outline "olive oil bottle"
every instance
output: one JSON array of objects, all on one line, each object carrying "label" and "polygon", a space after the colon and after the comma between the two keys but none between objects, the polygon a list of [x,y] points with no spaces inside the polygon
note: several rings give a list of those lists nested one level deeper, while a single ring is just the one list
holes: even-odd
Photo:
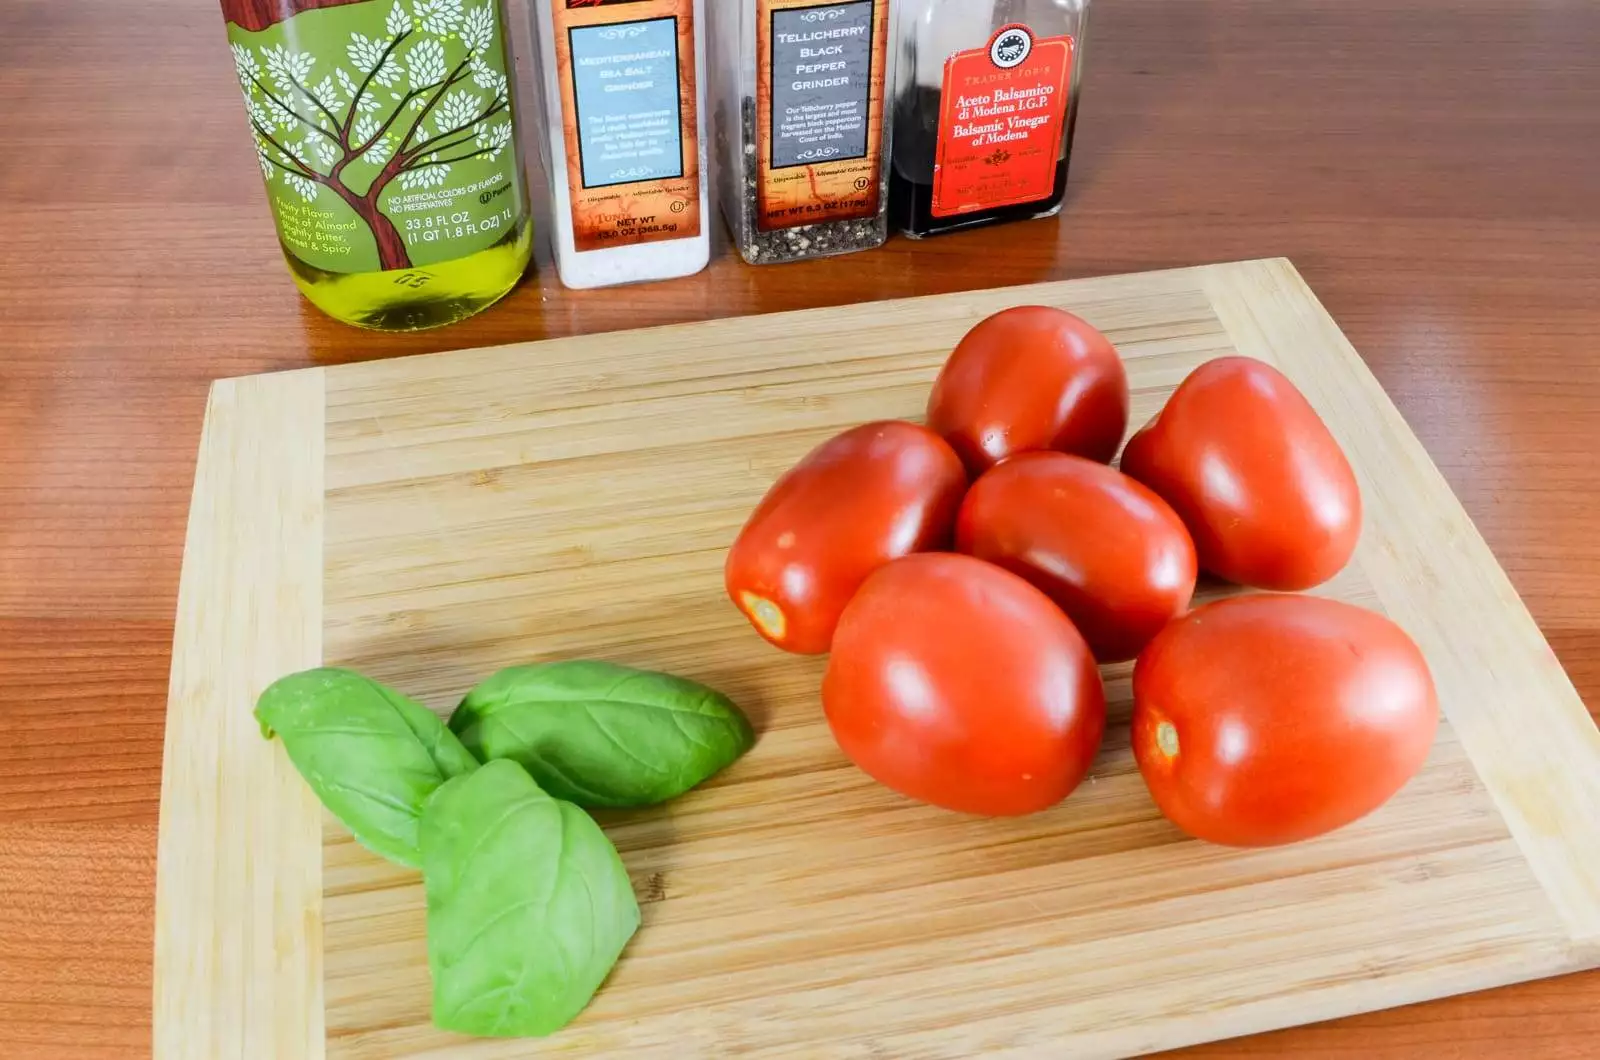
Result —
[{"label": "olive oil bottle", "polygon": [[513,122],[510,66],[501,0],[221,0],[234,61],[281,245],[296,284],[314,305],[342,322],[383,330],[414,330],[447,324],[472,315],[503,297],[525,273],[531,253],[532,231],[521,156]]}]

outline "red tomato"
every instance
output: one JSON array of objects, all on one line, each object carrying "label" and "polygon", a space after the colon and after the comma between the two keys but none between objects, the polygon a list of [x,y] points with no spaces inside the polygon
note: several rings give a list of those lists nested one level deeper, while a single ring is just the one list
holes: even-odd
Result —
[{"label": "red tomato", "polygon": [[1101,462],[1110,462],[1122,440],[1128,420],[1129,392],[1125,369],[1115,348],[1103,334],[1076,316],[1052,307],[1024,306],[1004,310],[979,323],[961,340],[935,383],[927,411],[928,425],[948,440],[975,476],[1013,453],[1049,449],[1071,452]]},{"label": "red tomato", "polygon": [[1046,593],[1077,626],[1100,662],[1132,659],[1162,627],[1188,610],[1197,575],[1195,549],[1181,520],[1158,495],[1114,469],[1080,457],[1058,453],[1026,453],[1010,458],[983,475],[969,492],[957,518],[957,549],[1015,572]]},{"label": "red tomato", "polygon": [[866,577],[889,561],[913,552],[946,547],[967,480],[962,464],[950,447],[933,432],[908,422],[884,421],[853,428],[818,446],[768,491],[730,549],[724,570],[728,595],[762,635],[778,647],[803,655],[827,652],[842,610]]},{"label": "red tomato", "polygon": [[1351,558],[1360,532],[1361,502],[1357,481],[1341,449],[1304,396],[1276,368],[1246,357],[1226,357],[1201,365],[1180,385],[1163,410],[1129,441],[1120,465],[1125,473],[1151,487],[1176,510],[1192,534],[1201,568],[1243,585],[1293,592],[1316,586],[1337,574]]},{"label": "red tomato", "polygon": [[1357,820],[1382,805],[1420,769],[1432,745],[1439,713],[1434,685],[1421,652],[1400,628],[1379,614],[1331,599],[1297,596],[1255,595],[1224,600],[1200,608],[1167,627],[1140,656],[1134,668],[1132,740],[1137,763],[1160,809],[1178,827],[1197,838],[1234,846],[1267,846],[1307,839]]},{"label": "red tomato", "polygon": [[848,606],[839,625],[822,689],[824,712],[841,749],[864,771],[901,794],[948,809],[987,815],[1020,815],[1046,809],[1067,796],[1086,775],[1105,730],[1105,698],[1097,669],[1083,638],[1047,597],[1016,576],[968,556],[929,553],[898,560],[872,574]]}]

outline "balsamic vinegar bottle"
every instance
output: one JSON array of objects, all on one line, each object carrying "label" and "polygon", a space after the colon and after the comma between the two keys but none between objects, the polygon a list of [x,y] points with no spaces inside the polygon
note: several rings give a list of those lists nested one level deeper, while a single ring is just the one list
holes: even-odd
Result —
[{"label": "balsamic vinegar bottle", "polygon": [[1077,104],[1089,0],[901,0],[896,32],[899,55],[896,78],[891,199],[893,222],[908,236],[919,237],[999,222],[1051,216],[1060,210],[1064,197]]}]

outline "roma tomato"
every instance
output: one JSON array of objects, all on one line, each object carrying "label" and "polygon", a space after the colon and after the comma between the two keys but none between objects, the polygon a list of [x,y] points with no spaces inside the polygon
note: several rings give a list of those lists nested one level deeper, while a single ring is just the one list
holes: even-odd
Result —
[{"label": "roma tomato", "polygon": [[887,421],[867,424],[845,432],[817,447],[772,487],[750,517],[726,557],[725,582],[728,595],[762,635],[777,647],[804,655],[827,652],[842,610],[866,577],[887,562],[910,553],[947,546],[967,480],[961,461],[935,433],[909,422]]},{"label": "roma tomato", "polygon": [[980,322],[958,344],[935,383],[927,411],[928,425],[948,440],[975,476],[1007,456],[1024,451],[1054,449],[1108,463],[1115,454],[1128,424],[1129,392],[1125,368],[1116,350],[1103,334],[1076,316],[1052,307],[1026,306],[1004,310]]},{"label": "roma tomato", "polygon": [[1361,524],[1361,501],[1357,481],[1341,449],[1304,396],[1277,369],[1254,359],[1235,356],[1211,361],[1198,368],[1178,387],[1163,410],[1130,440],[1122,457],[1122,470],[1160,494],[1180,515],[1192,535],[1201,567],[1229,581],[1282,592],[1304,590],[1330,579],[1347,564],[1356,546]]},{"label": "roma tomato", "polygon": [[1100,662],[1130,660],[1169,622],[1188,610],[1197,575],[1195,549],[1181,520],[1157,494],[1116,470],[1080,457],[1058,453],[1024,453],[1008,459],[984,474],[970,489],[957,517],[957,549],[1015,572],[1046,593],[1071,618]]},{"label": "roma tomato", "polygon": [[1357,820],[1382,805],[1420,769],[1432,745],[1439,714],[1434,684],[1419,649],[1400,628],[1381,615],[1336,600],[1298,596],[1254,595],[1223,600],[1198,609],[1164,629],[1141,654],[1134,668],[1132,742],[1138,766],[1161,811],[1184,832],[1201,839],[1234,846],[1267,846],[1307,839]]},{"label": "roma tomato", "polygon": [[1106,707],[1098,671],[1083,638],[1047,597],[1015,575],[970,557],[950,553],[910,556],[881,568],[864,583],[841,619],[821,692],[826,716],[841,749],[865,772],[901,794],[948,809],[986,815],[1020,815],[1046,809],[1067,796],[1086,775],[1103,735]]}]

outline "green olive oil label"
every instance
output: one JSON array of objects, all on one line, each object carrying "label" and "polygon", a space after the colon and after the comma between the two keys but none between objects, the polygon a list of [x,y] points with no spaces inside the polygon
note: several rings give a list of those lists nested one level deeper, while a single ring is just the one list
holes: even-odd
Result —
[{"label": "green olive oil label", "polygon": [[504,32],[497,0],[222,0],[233,56],[278,232],[287,249],[311,266],[342,274],[404,269],[456,259],[485,249],[512,233],[521,220],[525,199],[517,164]]}]

